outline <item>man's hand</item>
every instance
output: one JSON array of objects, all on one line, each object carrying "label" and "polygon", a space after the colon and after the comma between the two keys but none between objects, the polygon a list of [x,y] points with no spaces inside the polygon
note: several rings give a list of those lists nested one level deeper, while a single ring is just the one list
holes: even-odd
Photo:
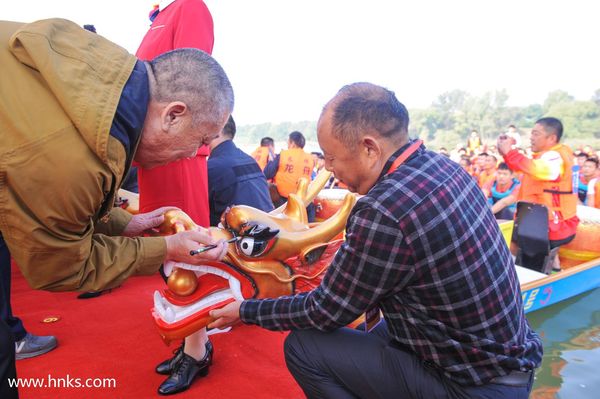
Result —
[{"label": "man's hand", "polygon": [[175,207],[162,207],[150,212],[134,215],[129,223],[125,228],[122,235],[131,237],[138,236],[145,232],[145,231],[159,226],[164,220],[164,215],[167,211],[179,209]]},{"label": "man's hand", "polygon": [[497,148],[499,153],[503,156],[507,154],[512,148],[512,145],[516,144],[514,138],[512,138],[506,135],[501,135],[498,137],[497,144]]},{"label": "man's hand", "polygon": [[[200,229],[180,232],[169,236],[164,237],[167,244],[167,255],[165,260],[170,260],[190,264],[200,264],[207,260],[221,260],[227,252],[228,243],[222,239],[217,241],[212,237],[207,229],[199,228]],[[198,249],[208,245],[216,245],[216,248],[206,251],[196,255],[190,255],[190,251]]]},{"label": "man's hand", "polygon": [[222,308],[210,311],[208,314],[216,320],[207,326],[209,328],[217,328],[221,329],[232,326],[240,322],[240,316],[239,314],[242,301],[235,301],[228,304]]}]

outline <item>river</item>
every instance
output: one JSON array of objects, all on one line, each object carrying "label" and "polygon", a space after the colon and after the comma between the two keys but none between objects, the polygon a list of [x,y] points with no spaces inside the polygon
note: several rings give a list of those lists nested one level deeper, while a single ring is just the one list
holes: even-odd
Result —
[{"label": "river", "polygon": [[537,370],[535,382],[530,399],[548,399],[552,398],[569,399],[600,399],[600,288],[593,290],[547,308],[527,314],[528,319],[532,327],[542,337],[544,346],[544,354],[542,367]]}]

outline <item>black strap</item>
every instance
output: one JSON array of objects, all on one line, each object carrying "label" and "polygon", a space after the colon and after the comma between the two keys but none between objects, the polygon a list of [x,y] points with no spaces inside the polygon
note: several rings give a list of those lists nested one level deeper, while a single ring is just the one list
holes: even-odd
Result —
[{"label": "black strap", "polygon": [[554,190],[544,189],[543,192],[545,192],[553,194],[559,194],[563,195],[572,194],[574,193],[571,191],[564,191]]}]

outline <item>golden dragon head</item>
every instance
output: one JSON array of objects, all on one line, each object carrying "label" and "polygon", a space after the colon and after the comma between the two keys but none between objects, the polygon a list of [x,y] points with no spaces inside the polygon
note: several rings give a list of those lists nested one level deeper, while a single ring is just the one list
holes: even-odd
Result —
[{"label": "golden dragon head", "polygon": [[[340,207],[334,215],[320,223],[308,223],[306,207],[310,204],[330,177],[330,172],[323,171],[310,185],[303,178],[298,185],[297,192],[290,195],[286,204],[269,213],[247,206],[234,206],[225,211],[221,219],[220,227],[211,227],[210,232],[215,239],[237,239],[231,244],[223,261],[208,261],[201,266],[169,262],[165,263],[165,274],[169,275],[167,288],[154,294],[153,316],[162,338],[168,343],[173,340],[182,338],[204,327],[212,321],[208,313],[233,301],[254,298],[272,298],[312,289],[319,284],[326,269],[342,242],[341,235],[350,212],[356,201],[355,195],[348,193]],[[161,230],[163,234],[172,234],[178,231],[196,228],[192,220],[182,211],[171,211],[166,214]]]}]

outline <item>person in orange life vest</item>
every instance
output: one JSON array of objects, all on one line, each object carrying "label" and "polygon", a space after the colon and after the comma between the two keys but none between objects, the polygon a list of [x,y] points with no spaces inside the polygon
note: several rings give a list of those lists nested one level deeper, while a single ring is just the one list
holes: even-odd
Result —
[{"label": "person in orange life vest", "polygon": [[588,169],[587,173],[588,173],[592,176],[587,185],[586,201],[585,205],[596,208],[600,208],[600,180],[597,175],[599,168],[599,162],[598,158],[594,156],[595,157],[589,157],[584,164],[584,173],[586,173],[586,169]]},{"label": "person in orange life vest", "polygon": [[490,155],[486,153],[482,153],[479,157],[483,159],[482,165],[482,169],[479,174],[477,178],[478,184],[481,189],[495,180],[496,167],[497,163],[497,159],[494,155]]},{"label": "person in orange life vest", "polygon": [[514,177],[512,171],[505,162],[501,162],[496,172],[494,181],[489,182],[482,190],[488,199],[488,203],[491,205],[492,211],[497,219],[513,220],[516,210],[516,201],[520,186],[520,181]]},{"label": "person in orange life vest", "polygon": [[[198,226],[209,227],[208,179],[207,174],[207,157],[209,153],[207,145],[201,145],[193,156],[151,169],[145,168],[138,168],[138,180],[140,196],[139,205],[141,212],[147,212],[165,206],[175,206],[181,209],[191,217]],[[196,48],[211,55],[214,43],[213,20],[209,10],[202,0],[162,0],[150,16],[151,26],[145,35],[135,55],[142,60],[152,59],[168,51],[180,48]],[[160,374],[171,375],[159,388],[159,394],[171,394],[188,389],[194,378],[207,370],[211,362],[212,346],[204,329],[186,338],[184,345],[177,350],[175,357],[166,360],[157,366],[156,371]]]},{"label": "person in orange life vest", "polygon": [[[280,203],[274,203],[275,207],[279,206],[287,200],[288,194],[296,191],[298,180],[302,177],[306,177],[310,182],[311,177],[311,173],[314,167],[314,163],[311,154],[304,151],[305,139],[301,132],[294,131],[289,134],[288,141],[288,149],[280,152],[273,161],[269,162],[263,172],[268,179],[273,179],[277,188],[278,193],[281,197]],[[314,221],[314,208],[311,203],[307,208],[309,221]]]},{"label": "person in orange life vest", "polygon": [[275,157],[274,146],[274,140],[270,137],[265,137],[261,139],[260,145],[257,149],[252,152],[251,156],[255,159],[259,166],[263,172],[268,162],[273,161]]},{"label": "person in orange life vest", "polygon": [[[530,139],[533,158],[529,159],[511,147],[513,143],[509,137],[503,135],[498,138],[498,149],[508,166],[513,170],[521,171],[523,175],[522,185],[517,200],[530,202],[544,205],[548,208],[549,226],[548,234],[551,249],[568,243],[574,239],[579,220],[576,213],[577,209],[577,196],[574,192],[572,178],[573,152],[568,146],[559,143],[563,133],[563,126],[560,120],[552,117],[547,117],[538,120],[532,130]],[[514,240],[511,244],[511,251],[516,254],[518,247]],[[558,256],[553,269],[560,270]]]},{"label": "person in orange life vest", "polygon": [[470,155],[473,155],[477,153],[482,144],[481,138],[476,130],[473,130],[470,136],[467,141],[467,150]]}]

